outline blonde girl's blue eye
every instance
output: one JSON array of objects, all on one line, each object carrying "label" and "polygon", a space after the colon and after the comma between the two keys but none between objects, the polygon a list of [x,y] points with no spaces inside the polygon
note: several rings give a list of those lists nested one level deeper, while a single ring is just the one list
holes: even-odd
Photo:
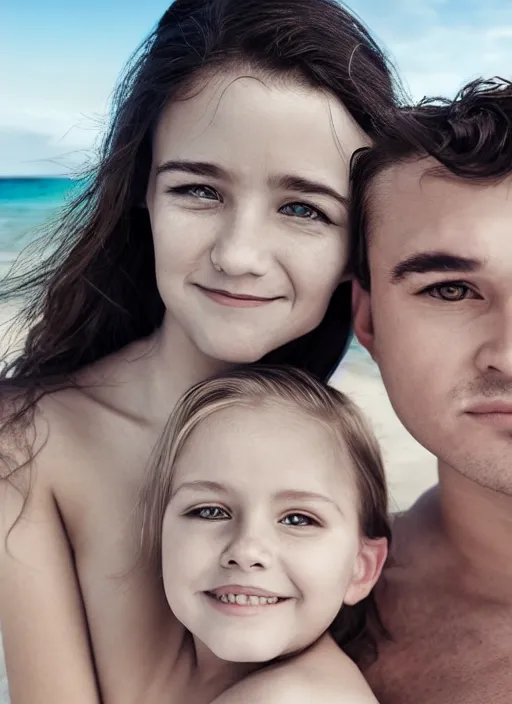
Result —
[{"label": "blonde girl's blue eye", "polygon": [[202,506],[189,511],[186,515],[191,517],[198,518],[204,520],[208,520],[212,521],[229,519],[230,517],[226,510],[221,508],[217,506]]},{"label": "blonde girl's blue eye", "polygon": [[318,525],[317,521],[311,517],[307,515],[299,513],[290,513],[280,520],[282,524],[293,527],[301,527],[314,525]]}]

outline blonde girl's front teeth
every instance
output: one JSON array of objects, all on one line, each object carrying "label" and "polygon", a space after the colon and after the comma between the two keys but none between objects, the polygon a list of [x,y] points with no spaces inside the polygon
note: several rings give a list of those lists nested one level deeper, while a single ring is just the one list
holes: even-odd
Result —
[{"label": "blonde girl's front teeth", "polygon": [[244,606],[254,606],[269,605],[277,603],[279,597],[265,597],[254,595],[236,594],[223,594],[217,597],[217,598],[224,603],[229,603]]}]

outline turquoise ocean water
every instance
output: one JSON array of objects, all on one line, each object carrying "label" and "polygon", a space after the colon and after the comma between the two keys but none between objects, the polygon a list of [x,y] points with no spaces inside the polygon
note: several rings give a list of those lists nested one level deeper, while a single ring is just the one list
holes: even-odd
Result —
[{"label": "turquoise ocean water", "polygon": [[[19,253],[35,238],[43,224],[58,215],[59,210],[80,186],[80,182],[65,178],[0,178],[0,278],[5,274]],[[361,371],[378,373],[368,354],[353,340],[349,353],[350,362],[361,366]]]},{"label": "turquoise ocean water", "polygon": [[6,270],[16,257],[35,237],[41,225],[56,215],[67,199],[79,184],[71,179],[63,178],[0,178],[0,276]]}]

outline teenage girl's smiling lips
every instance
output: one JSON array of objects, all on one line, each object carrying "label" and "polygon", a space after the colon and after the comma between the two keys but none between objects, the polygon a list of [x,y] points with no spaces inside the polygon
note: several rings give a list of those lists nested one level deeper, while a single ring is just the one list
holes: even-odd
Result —
[{"label": "teenage girl's smiling lips", "polygon": [[230,307],[243,308],[260,307],[271,303],[282,298],[281,296],[271,297],[263,297],[246,294],[233,293],[226,290],[220,289],[210,288],[196,284],[197,288],[210,299],[221,305]]}]

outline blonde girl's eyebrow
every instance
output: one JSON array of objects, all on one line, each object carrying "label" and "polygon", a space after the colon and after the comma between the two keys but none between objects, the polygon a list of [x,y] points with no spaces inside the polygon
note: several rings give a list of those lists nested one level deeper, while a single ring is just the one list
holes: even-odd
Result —
[{"label": "blonde girl's eyebrow", "polygon": [[182,483],[172,492],[171,497],[173,497],[181,491],[185,490],[198,492],[201,491],[208,491],[225,494],[228,493],[227,488],[223,485],[217,482],[202,480],[196,480]]},{"label": "blonde girl's eyebrow", "polygon": [[279,492],[276,496],[276,498],[280,499],[302,501],[319,501],[333,505],[342,515],[343,513],[340,507],[333,499],[326,495],[315,492],[295,490],[287,490]]}]

